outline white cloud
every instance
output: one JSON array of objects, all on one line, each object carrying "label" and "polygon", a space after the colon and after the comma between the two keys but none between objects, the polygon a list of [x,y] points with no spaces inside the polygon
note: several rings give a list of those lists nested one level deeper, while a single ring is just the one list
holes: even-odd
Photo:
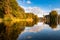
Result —
[{"label": "white cloud", "polygon": [[37,23],[39,24],[32,26],[34,27],[26,27],[24,31],[23,30],[22,34],[25,32],[31,32],[35,33],[40,32],[45,29],[51,29],[48,25],[44,25],[41,21],[41,23]]},{"label": "white cloud", "polygon": [[54,11],[55,9],[58,13],[59,15],[60,13],[60,8],[55,8]]},{"label": "white cloud", "polygon": [[31,1],[28,0],[27,3],[27,4],[31,4]]},{"label": "white cloud", "polygon": [[25,7],[24,10],[25,8],[25,12],[31,12],[35,14],[36,15],[38,15],[38,17],[43,17],[43,15],[46,15],[50,13],[48,13],[40,8],[41,7]]},{"label": "white cloud", "polygon": [[60,8],[56,8],[53,10],[57,10],[60,11]]},{"label": "white cloud", "polygon": [[57,28],[52,29],[55,31],[56,31],[60,30],[60,25],[58,25]]},{"label": "white cloud", "polygon": [[50,13],[44,10],[39,7],[26,7],[22,6],[20,7],[24,8],[25,12],[29,12],[33,13],[39,17],[43,17],[43,15],[48,15]]},{"label": "white cloud", "polygon": [[44,29],[43,24],[44,23],[37,23],[39,24],[32,26],[34,27],[26,27],[23,33],[26,32],[34,32],[35,33],[40,31]]}]

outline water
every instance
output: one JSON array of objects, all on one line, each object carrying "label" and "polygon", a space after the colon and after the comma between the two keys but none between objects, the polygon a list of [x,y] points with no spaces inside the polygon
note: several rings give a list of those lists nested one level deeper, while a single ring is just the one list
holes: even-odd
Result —
[{"label": "water", "polygon": [[58,26],[55,28],[50,27],[48,24],[38,23],[39,24],[32,26],[34,27],[26,27],[24,31],[20,34],[17,40],[60,40],[60,25],[56,25]]},{"label": "water", "polygon": [[60,24],[56,25],[51,24],[54,26],[51,26],[48,24],[42,22],[36,23],[38,24],[30,23],[29,24],[25,22],[14,22],[16,23],[12,22],[8,22],[7,21],[0,23],[0,40],[60,40]]}]

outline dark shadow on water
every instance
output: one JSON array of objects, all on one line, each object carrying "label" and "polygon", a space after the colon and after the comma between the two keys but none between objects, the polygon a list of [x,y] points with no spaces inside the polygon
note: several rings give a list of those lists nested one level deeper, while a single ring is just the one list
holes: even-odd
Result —
[{"label": "dark shadow on water", "polygon": [[0,40],[4,40],[6,37],[5,38],[6,34],[5,36],[6,32],[5,34],[6,30],[6,25],[5,27],[4,23],[0,23]]},{"label": "dark shadow on water", "polygon": [[0,40],[16,40],[18,36],[25,28],[25,27],[18,25],[20,24],[15,23],[11,26],[3,24],[5,23],[0,23]]},{"label": "dark shadow on water", "polygon": [[57,23],[53,24],[49,23],[44,23],[49,25],[49,27],[53,28],[57,28]]},{"label": "dark shadow on water", "polygon": [[35,22],[36,23],[28,22],[17,22],[13,23],[13,22],[4,21],[3,23],[0,23],[0,40],[17,40],[18,37],[21,32],[24,31],[25,27],[28,26],[26,27],[31,27],[35,24],[37,23]]}]

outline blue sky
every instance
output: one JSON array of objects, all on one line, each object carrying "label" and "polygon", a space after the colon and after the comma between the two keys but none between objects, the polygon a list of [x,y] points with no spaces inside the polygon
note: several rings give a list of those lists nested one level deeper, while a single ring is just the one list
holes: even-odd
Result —
[{"label": "blue sky", "polygon": [[[31,2],[31,4],[26,3],[26,1],[28,1],[28,0],[18,0],[18,3],[23,6],[27,6],[28,7],[28,6],[37,6],[37,7],[41,7],[42,9],[54,9],[54,8],[60,8],[60,0],[29,0]],[[25,2],[23,5],[23,2]],[[20,1],[23,1],[23,2]]]},{"label": "blue sky", "polygon": [[43,10],[47,11],[54,10],[55,9],[60,10],[60,0],[17,0],[17,1],[20,6],[27,7],[38,7],[42,9]]}]

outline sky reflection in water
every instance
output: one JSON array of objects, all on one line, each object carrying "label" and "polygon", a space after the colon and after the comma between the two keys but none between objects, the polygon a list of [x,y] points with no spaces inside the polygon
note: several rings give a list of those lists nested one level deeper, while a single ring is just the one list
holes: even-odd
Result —
[{"label": "sky reflection in water", "polygon": [[49,27],[49,25],[41,23],[37,23],[39,24],[32,26],[34,27],[26,27],[24,31],[20,34],[17,40],[60,40],[60,25],[59,25],[55,28],[53,28]]}]

